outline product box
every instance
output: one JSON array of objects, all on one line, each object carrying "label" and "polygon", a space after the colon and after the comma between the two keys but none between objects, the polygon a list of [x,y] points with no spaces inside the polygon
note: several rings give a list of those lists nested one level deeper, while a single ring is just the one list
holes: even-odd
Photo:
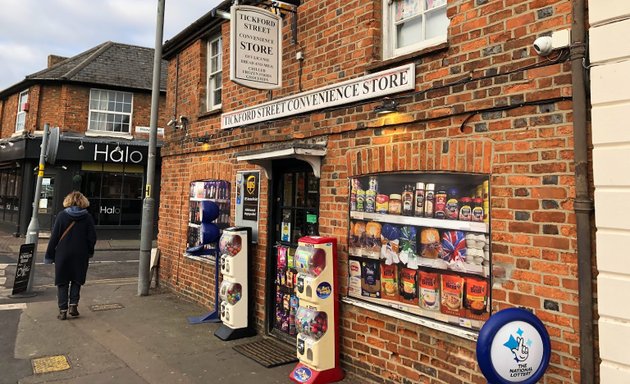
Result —
[{"label": "product box", "polygon": [[421,308],[429,310],[439,310],[440,306],[440,275],[437,273],[423,271],[419,271],[419,304]]},{"label": "product box", "polygon": [[396,264],[387,265],[385,264],[381,264],[381,298],[399,301],[398,280],[398,269]]},{"label": "product box", "polygon": [[381,298],[380,265],[380,261],[361,261],[361,292],[363,296],[377,298]]},{"label": "product box", "polygon": [[348,295],[351,296],[358,297],[362,295],[361,266],[360,261],[356,260],[349,260],[349,272],[348,291]]},{"label": "product box", "polygon": [[466,278],[466,283],[464,305],[466,311],[465,313],[465,317],[476,320],[486,320],[489,318],[488,305],[488,280],[471,277]]},{"label": "product box", "polygon": [[418,305],[418,278],[417,280],[418,271],[414,269],[406,268],[400,268],[399,281],[399,285],[400,301],[407,304]]}]

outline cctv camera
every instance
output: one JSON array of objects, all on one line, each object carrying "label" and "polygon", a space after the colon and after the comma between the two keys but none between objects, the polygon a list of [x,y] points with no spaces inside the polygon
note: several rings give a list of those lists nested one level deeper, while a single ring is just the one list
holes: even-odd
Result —
[{"label": "cctv camera", "polygon": [[167,125],[172,127],[176,125],[177,123],[178,122],[174,119],[172,119],[168,121]]},{"label": "cctv camera", "polygon": [[188,119],[187,117],[182,115],[182,116],[179,117],[179,120],[181,124],[186,125],[188,124]]},{"label": "cctv camera", "polygon": [[542,55],[540,56],[545,56],[549,55],[552,51],[553,50],[552,41],[552,37],[548,36],[541,36],[534,41],[533,46],[533,47],[537,54]]}]

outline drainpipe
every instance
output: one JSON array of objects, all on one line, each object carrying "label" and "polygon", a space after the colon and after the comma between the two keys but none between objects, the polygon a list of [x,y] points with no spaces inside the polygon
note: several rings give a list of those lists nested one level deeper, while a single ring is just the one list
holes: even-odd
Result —
[{"label": "drainpipe", "polygon": [[576,196],[574,203],[576,218],[577,240],[578,274],[580,340],[580,370],[581,384],[590,384],[595,383],[594,357],[593,322],[593,278],[592,219],[594,208],[593,201],[589,194],[589,173],[587,131],[587,107],[586,86],[584,61],[586,56],[585,5],[585,0],[574,0],[572,7],[571,60],[572,82],[574,151],[575,162]]}]

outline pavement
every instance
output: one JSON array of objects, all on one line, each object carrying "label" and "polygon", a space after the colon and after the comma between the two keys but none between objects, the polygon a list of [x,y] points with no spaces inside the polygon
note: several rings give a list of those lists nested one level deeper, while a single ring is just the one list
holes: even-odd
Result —
[{"label": "pavement", "polygon": [[[63,321],[57,320],[56,290],[50,278],[33,284],[33,297],[10,297],[12,285],[8,286],[7,279],[12,281],[12,276],[2,276],[3,272],[11,270],[11,263],[6,263],[7,255],[16,254],[24,240],[0,231],[0,255],[5,255],[0,265],[0,361],[0,383],[61,383],[80,384],[121,383],[128,384],[157,383],[210,383],[245,384],[290,383],[288,376],[296,363],[267,368],[235,351],[233,346],[263,338],[259,336],[224,342],[213,334],[220,324],[214,323],[189,324],[187,316],[202,316],[210,310],[187,301],[172,292],[152,287],[148,296],[138,296],[137,277],[88,279],[82,290],[79,308],[80,316]],[[96,251],[139,249],[139,240],[105,240],[97,242]],[[40,239],[36,261],[42,259],[47,239]],[[37,263],[36,270],[44,272],[54,266]]]}]

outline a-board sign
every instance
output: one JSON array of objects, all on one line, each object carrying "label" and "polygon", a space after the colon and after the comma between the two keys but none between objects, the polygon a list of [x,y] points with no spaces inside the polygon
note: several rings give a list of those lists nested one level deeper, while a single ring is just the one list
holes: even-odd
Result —
[{"label": "a-board sign", "polygon": [[34,260],[35,243],[21,245],[19,252],[12,294],[24,293],[27,289]]}]

